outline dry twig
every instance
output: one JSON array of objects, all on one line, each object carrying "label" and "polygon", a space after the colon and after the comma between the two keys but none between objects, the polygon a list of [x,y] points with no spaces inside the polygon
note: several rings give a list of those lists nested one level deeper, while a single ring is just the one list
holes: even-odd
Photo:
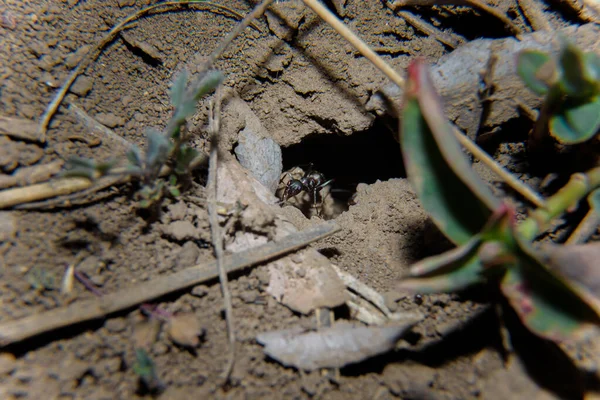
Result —
[{"label": "dry twig", "polygon": [[600,217],[597,210],[592,207],[588,212],[580,223],[577,227],[571,234],[565,244],[569,245],[582,244],[586,242],[597,230],[600,223]]},{"label": "dry twig", "polygon": [[399,8],[407,6],[425,6],[458,5],[466,5],[483,11],[493,16],[501,21],[513,31],[513,33],[517,35],[522,33],[519,27],[505,15],[481,0],[396,0],[392,1],[388,1],[387,4],[389,8],[395,11]]},{"label": "dry twig", "polygon": [[[187,268],[170,275],[159,277],[130,288],[124,289],[118,292],[100,297],[74,303],[68,306],[33,315],[13,321],[9,321],[0,323],[0,346],[6,346],[35,336],[44,333],[75,324],[93,320],[148,302],[177,291],[183,290],[218,277],[216,262],[212,261]],[[333,223],[327,222],[300,232],[291,234],[278,241],[269,243],[252,249],[224,257],[222,262],[227,273],[272,260],[339,231],[339,227]]]},{"label": "dry twig", "polygon": [[534,0],[518,0],[519,5],[532,27],[536,31],[545,31],[550,32],[552,29],[548,19],[542,9],[538,1]]},{"label": "dry twig", "polygon": [[[303,2],[329,24],[365,57],[384,73],[394,84],[401,88],[405,87],[405,81],[397,72],[378,55],[363,41],[359,38],[342,22],[317,0],[303,0]],[[520,181],[498,164],[486,153],[482,150],[457,128],[453,124],[453,131],[461,144],[478,159],[491,169],[504,180],[504,182],[510,186],[528,200],[537,206],[542,207],[545,203],[536,192]]]},{"label": "dry twig", "polygon": [[228,360],[225,368],[221,376],[226,383],[228,381],[235,362],[236,347],[235,328],[233,317],[233,309],[231,299],[231,295],[228,286],[228,277],[223,265],[223,258],[224,254],[223,245],[223,235],[219,224],[217,208],[217,185],[218,165],[220,118],[221,100],[222,88],[218,87],[212,105],[209,111],[209,130],[211,137],[211,146],[209,158],[209,164],[207,188],[207,203],[212,240],[214,249],[225,309],[225,314],[227,326],[229,345],[230,347]]}]

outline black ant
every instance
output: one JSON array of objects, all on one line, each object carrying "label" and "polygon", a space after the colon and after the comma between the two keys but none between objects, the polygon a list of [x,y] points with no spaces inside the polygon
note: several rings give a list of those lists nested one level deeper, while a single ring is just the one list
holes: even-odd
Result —
[{"label": "black ant", "polygon": [[[280,204],[295,196],[303,192],[307,192],[312,198],[314,207],[317,208],[317,213],[320,217],[319,209],[316,207],[317,199],[320,190],[329,185],[335,180],[333,179],[325,181],[325,176],[321,173],[312,169],[312,164],[308,171],[299,179],[292,178],[288,181],[282,194]],[[280,182],[287,176],[285,174]],[[286,174],[292,175],[288,171]]]}]

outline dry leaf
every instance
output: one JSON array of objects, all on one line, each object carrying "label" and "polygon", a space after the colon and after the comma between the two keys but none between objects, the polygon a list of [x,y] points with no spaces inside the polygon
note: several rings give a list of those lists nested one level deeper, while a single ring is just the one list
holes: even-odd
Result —
[{"label": "dry leaf", "polygon": [[305,314],[322,307],[333,308],[344,304],[349,298],[346,293],[344,285],[327,258],[311,249],[307,249],[269,264],[270,280],[267,292],[280,302],[295,311]]},{"label": "dry leaf", "polygon": [[329,328],[318,331],[304,332],[300,328],[262,333],[257,336],[257,341],[265,346],[264,352],[271,357],[286,366],[291,366],[305,370],[312,370],[324,368],[339,368],[394,349],[398,339],[419,320],[415,319],[404,323],[381,327],[373,327],[357,326],[347,322],[339,322]]},{"label": "dry leaf", "polygon": [[598,267],[598,261],[600,258],[600,241],[581,245],[574,245],[546,246],[542,247],[543,251],[543,256],[548,266],[559,274],[580,287],[593,296],[596,304],[600,304],[600,270]]},{"label": "dry leaf", "polygon": [[182,315],[177,315],[170,318],[168,324],[167,331],[172,341],[179,345],[187,347],[194,348],[198,346],[200,342],[200,337],[205,333],[197,317],[193,314],[180,314]]}]

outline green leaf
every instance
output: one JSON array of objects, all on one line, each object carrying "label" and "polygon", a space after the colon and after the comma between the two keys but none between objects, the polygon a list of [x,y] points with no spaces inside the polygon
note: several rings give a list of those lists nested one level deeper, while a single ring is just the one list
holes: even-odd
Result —
[{"label": "green leaf", "polygon": [[566,101],[561,105],[561,109],[556,113],[551,116],[549,126],[551,135],[564,144],[575,144],[584,142],[590,139],[597,133],[600,128],[600,95],[590,100],[583,102],[574,103],[573,101]]},{"label": "green leaf", "polygon": [[196,86],[193,93],[193,97],[196,102],[206,95],[212,92],[218,85],[222,83],[224,76],[220,71],[215,70],[213,71],[209,71],[199,82]]},{"label": "green leaf", "polygon": [[128,160],[131,165],[137,167],[142,167],[143,165],[142,157],[141,152],[138,146],[134,145],[132,145],[126,154]]},{"label": "green leaf", "polygon": [[132,367],[134,372],[144,384],[148,390],[153,391],[161,390],[162,386],[157,374],[155,364],[146,350],[142,348],[135,348],[135,361]]},{"label": "green leaf", "polygon": [[587,198],[588,203],[591,209],[593,209],[600,218],[600,189],[596,189],[589,194]]},{"label": "green leaf", "polygon": [[168,190],[169,190],[170,195],[174,197],[178,197],[182,194],[181,193],[178,187],[173,186],[169,186]]},{"label": "green leaf", "polygon": [[600,56],[593,52],[589,52],[584,55],[586,68],[585,71],[587,81],[588,80],[595,83],[596,89],[595,94],[597,94],[600,89]]},{"label": "green leaf", "polygon": [[484,268],[482,263],[478,255],[478,251],[482,243],[480,237],[476,236],[465,244],[440,255],[427,258],[415,264],[411,268],[410,273],[411,277],[401,280],[397,286],[397,289],[402,292],[406,291],[414,293],[419,293],[424,294],[442,292],[453,292],[485,281]]},{"label": "green leaf", "polygon": [[[547,78],[556,75],[555,69],[551,63],[550,55],[544,52],[529,50],[519,52],[517,63],[517,72],[528,88],[539,95],[543,95],[547,93],[549,89],[549,83],[552,79]],[[546,70],[542,69],[543,66]]]},{"label": "green leaf", "polygon": [[456,244],[465,244],[482,229],[494,210],[499,207],[500,201],[494,197],[488,187],[475,173],[455,137],[451,126],[445,117],[438,97],[432,84],[426,66],[418,60],[409,66],[409,86],[407,90],[400,126],[401,136],[401,148],[408,177],[425,209],[441,231]]},{"label": "green leaf", "polygon": [[172,148],[172,143],[164,134],[157,130],[152,128],[147,128],[147,139],[148,145],[146,155],[146,165],[150,168],[157,169],[163,165],[166,161]]},{"label": "green leaf", "polygon": [[170,124],[177,125],[177,126],[183,124],[187,118],[191,117],[196,111],[197,102],[204,96],[210,93],[223,81],[224,77],[220,71],[209,71],[204,77],[192,83],[191,87],[179,105],[177,106],[175,114],[173,118],[174,122]]},{"label": "green leaf", "polygon": [[494,275],[499,276],[504,270],[505,265],[515,260],[507,249],[512,245],[512,222],[514,218],[514,211],[503,205],[491,216],[481,233],[475,236],[465,244],[442,254],[427,258],[413,265],[410,270],[410,277],[401,281],[397,287],[402,291],[409,291],[417,293],[452,292],[483,282]]},{"label": "green leaf", "polygon": [[200,153],[196,150],[186,145],[182,145],[178,154],[177,157],[175,169],[175,173],[179,175],[185,174],[189,172],[189,165]]},{"label": "green leaf", "polygon": [[109,173],[111,169],[115,166],[117,161],[115,160],[108,160],[108,161],[96,164],[96,170],[100,176],[104,176]]},{"label": "green leaf", "polygon": [[596,310],[581,296],[581,292],[575,287],[545,266],[529,245],[519,241],[519,247],[516,251],[517,261],[506,273],[501,282],[501,290],[524,324],[533,332],[540,336],[557,342],[580,337],[586,333],[594,325],[600,324],[600,318]]},{"label": "green leaf", "polygon": [[67,177],[83,177],[92,180],[97,179],[108,174],[117,162],[116,160],[109,160],[104,162],[98,163],[95,160],[77,157],[71,157],[67,162],[66,171],[61,175]]},{"label": "green leaf", "polygon": [[[559,83],[564,93],[575,98],[586,98],[597,93],[598,84],[596,81],[594,63],[595,59],[586,57],[583,51],[574,45],[568,42],[563,44],[562,50],[559,59],[562,74]],[[587,64],[591,61],[591,65]]]},{"label": "green leaf", "polygon": [[169,180],[168,189],[171,196],[175,197],[179,197],[181,194],[179,187],[177,183],[177,176],[173,175],[170,175]]},{"label": "green leaf", "polygon": [[95,170],[96,168],[96,161],[92,159],[83,158],[75,156],[68,158],[67,166],[74,169],[77,168]]},{"label": "green leaf", "polygon": [[171,104],[176,108],[180,106],[184,99],[185,94],[185,90],[188,78],[188,72],[184,68],[175,79],[171,88],[170,93]]}]

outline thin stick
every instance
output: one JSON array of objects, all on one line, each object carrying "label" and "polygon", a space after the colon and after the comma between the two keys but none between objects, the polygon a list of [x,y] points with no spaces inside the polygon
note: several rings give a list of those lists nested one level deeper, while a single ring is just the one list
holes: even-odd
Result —
[{"label": "thin stick", "polygon": [[600,217],[597,210],[592,207],[577,227],[572,233],[568,239],[565,244],[569,245],[582,244],[586,242],[597,230],[600,223]]},{"label": "thin stick", "polygon": [[[131,181],[131,175],[121,175],[126,171],[123,169],[113,171],[115,175],[110,175],[95,181],[84,178],[62,178],[48,182],[17,188],[0,191],[0,209],[16,206],[20,209],[32,209],[42,207],[50,207],[86,196],[114,185],[125,183]],[[190,170],[193,170],[206,163],[208,155],[201,153],[190,164]],[[165,165],[161,169],[159,176],[163,177],[169,175],[172,171],[171,167]],[[38,201],[64,195],[70,195],[67,197],[59,198],[46,201]]]},{"label": "thin stick", "polygon": [[551,32],[552,28],[547,18],[540,5],[537,1],[533,0],[518,0],[518,3],[526,17],[529,21],[534,31],[542,31]]},{"label": "thin stick", "polygon": [[217,209],[217,186],[218,164],[218,156],[221,102],[222,88],[218,86],[212,106],[209,110],[209,131],[211,135],[211,145],[209,159],[209,165],[207,187],[207,200],[209,219],[212,239],[223,297],[228,334],[229,344],[229,354],[226,366],[221,376],[225,383],[228,381],[235,363],[236,347],[235,329],[231,296],[228,285],[228,278],[223,263],[224,252],[223,247],[223,237],[219,223]]},{"label": "thin stick", "polygon": [[483,11],[502,21],[507,26],[517,35],[522,33],[519,27],[511,20],[507,16],[480,0],[396,0],[387,3],[388,7],[395,11],[397,9],[406,6],[429,6],[452,5],[466,5]]},{"label": "thin stick", "polygon": [[64,195],[83,190],[89,188],[94,182],[86,178],[63,178],[44,183],[31,185],[24,187],[0,191],[0,209],[11,207],[20,204],[44,199],[56,196]]},{"label": "thin stick", "polygon": [[[217,4],[201,0],[183,0],[181,1],[166,1],[143,9],[127,17],[113,28],[101,39],[97,43],[86,55],[79,63],[69,76],[46,109],[42,116],[38,131],[38,136],[41,142],[45,141],[47,128],[52,118],[61,104],[68,91],[76,79],[100,54],[105,47],[122,31],[132,22],[152,12],[158,14],[168,12],[186,5],[198,6],[209,9],[212,8],[228,13],[239,19],[243,19],[242,15],[224,6]],[[257,30],[261,29],[254,25]]]},{"label": "thin stick", "polygon": [[464,39],[457,35],[452,33],[447,33],[438,28],[431,25],[418,16],[406,10],[398,10],[397,13],[400,16],[413,27],[429,36],[454,49],[464,42]]},{"label": "thin stick", "polygon": [[[303,0],[304,4],[309,7],[331,26],[366,58],[370,61],[378,68],[394,83],[401,88],[404,88],[405,82],[403,78],[365,43],[359,38],[342,22],[325,7],[316,0]],[[529,201],[538,206],[545,204],[538,194],[499,165],[457,128],[453,127],[453,132],[462,145],[477,158],[495,172],[507,184]]]},{"label": "thin stick", "polygon": [[[77,302],[70,305],[45,312],[36,314],[17,320],[0,323],[0,346],[4,346],[30,338],[40,334],[87,321],[95,320],[120,311],[154,300],[171,293],[189,288],[204,282],[214,279],[218,276],[216,261],[211,261],[191,267],[170,275],[160,277],[120,291],[97,298]],[[224,257],[223,263],[227,272],[235,271],[274,259],[303,247],[317,240],[322,239],[340,230],[334,223],[327,222],[296,233],[291,234],[278,241],[268,243],[258,247]]]},{"label": "thin stick", "polygon": [[252,12],[247,15],[229,34],[211,54],[200,70],[202,72],[204,72],[211,68],[216,60],[225,50],[234,39],[247,27],[256,19],[261,17],[273,0],[265,0],[254,8]]},{"label": "thin stick", "polygon": [[467,148],[473,155],[473,156],[481,161],[497,175],[501,177],[507,185],[520,194],[527,200],[537,207],[544,207],[546,203],[544,199],[537,193],[501,166],[488,154],[475,144],[455,126],[453,126],[453,130],[456,137],[463,147]]}]

